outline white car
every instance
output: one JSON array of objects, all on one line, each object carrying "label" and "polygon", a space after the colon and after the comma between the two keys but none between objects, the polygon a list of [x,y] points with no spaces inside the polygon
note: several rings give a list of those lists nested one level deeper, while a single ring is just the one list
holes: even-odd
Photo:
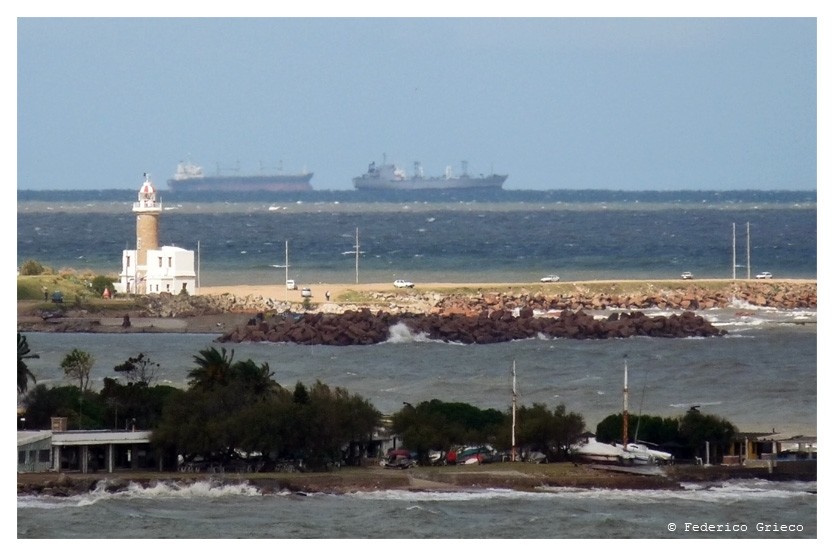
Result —
[{"label": "white car", "polygon": [[559,282],[560,278],[556,275],[548,275],[540,279],[540,282],[547,283]]},{"label": "white car", "polygon": [[687,271],[688,272],[684,272],[681,274],[681,278],[685,280],[691,280],[693,279],[693,275],[691,272]]},{"label": "white car", "polygon": [[412,288],[415,286],[412,282],[402,279],[396,279],[393,284],[397,288]]},{"label": "white car", "polygon": [[311,288],[305,287],[301,289],[301,296],[304,298],[308,298],[312,297],[312,293],[310,289]]},{"label": "white car", "polygon": [[762,272],[756,275],[756,279],[769,279],[773,278],[771,273],[769,272]]}]

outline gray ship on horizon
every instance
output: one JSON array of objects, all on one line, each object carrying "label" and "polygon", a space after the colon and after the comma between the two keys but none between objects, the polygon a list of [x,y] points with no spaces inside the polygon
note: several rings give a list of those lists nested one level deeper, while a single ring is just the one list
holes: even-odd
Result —
[{"label": "gray ship on horizon", "polygon": [[366,173],[353,179],[354,189],[361,190],[406,191],[417,190],[500,190],[508,176],[495,174],[474,176],[470,176],[467,172],[467,162],[462,160],[462,174],[457,176],[453,174],[451,165],[447,167],[444,175],[437,177],[425,177],[419,161],[414,163],[414,174],[410,176],[401,168],[393,164],[388,164],[384,161],[381,165],[371,162]]}]

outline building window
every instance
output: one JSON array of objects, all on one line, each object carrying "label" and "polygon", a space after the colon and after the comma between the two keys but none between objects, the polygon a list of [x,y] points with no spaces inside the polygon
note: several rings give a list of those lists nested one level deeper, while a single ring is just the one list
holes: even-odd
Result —
[{"label": "building window", "polygon": [[38,451],[38,462],[43,463],[49,463],[51,459],[50,450],[48,449],[43,449]]},{"label": "building window", "polygon": [[170,292],[170,283],[166,283],[166,291],[169,292]]},{"label": "building window", "polygon": [[126,256],[126,268],[129,268],[130,266],[130,256]]},{"label": "building window", "polygon": [[172,257],[168,257],[168,266],[171,267],[172,267]]},{"label": "building window", "polygon": [[160,255],[160,257],[158,257],[158,266],[161,268],[163,265],[163,259]]},{"label": "building window", "polygon": [[26,451],[18,451],[18,464],[25,464],[26,460]]}]

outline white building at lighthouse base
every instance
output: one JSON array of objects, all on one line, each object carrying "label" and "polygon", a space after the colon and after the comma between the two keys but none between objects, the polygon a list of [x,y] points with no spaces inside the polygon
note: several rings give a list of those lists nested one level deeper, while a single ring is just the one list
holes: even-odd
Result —
[{"label": "white building at lighthouse base", "polygon": [[159,248],[147,250],[147,264],[143,266],[136,266],[137,250],[124,250],[122,258],[122,268],[119,278],[119,283],[113,285],[118,293],[138,293],[153,294],[164,293],[179,294],[184,290],[191,295],[196,294],[196,280],[194,251],[172,246],[163,246]]}]

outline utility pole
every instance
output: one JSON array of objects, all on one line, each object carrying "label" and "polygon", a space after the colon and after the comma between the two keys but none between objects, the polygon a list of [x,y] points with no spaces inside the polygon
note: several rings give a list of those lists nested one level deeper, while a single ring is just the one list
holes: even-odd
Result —
[{"label": "utility pole", "polygon": [[288,240],[285,240],[285,260],[284,265],[277,265],[277,267],[281,268],[283,267],[285,271],[285,303],[289,302],[288,301],[288,292],[287,294],[288,286],[288,278],[289,280],[288,272],[289,268],[288,255]]},{"label": "utility pole", "polygon": [[359,241],[358,228],[356,228],[354,249],[352,250],[343,252],[343,255],[347,255],[351,254],[355,255],[355,280],[358,285],[359,281],[359,257],[361,253]]},{"label": "utility pole", "polygon": [[624,354],[624,375],[623,398],[623,430],[622,434],[623,440],[623,450],[626,451],[628,443],[628,379],[627,358]]},{"label": "utility pole", "polygon": [[516,370],[515,361],[514,359],[512,369],[512,418],[511,461],[516,463],[517,459],[516,438],[515,434],[516,428],[516,406],[517,402],[516,381]]}]

